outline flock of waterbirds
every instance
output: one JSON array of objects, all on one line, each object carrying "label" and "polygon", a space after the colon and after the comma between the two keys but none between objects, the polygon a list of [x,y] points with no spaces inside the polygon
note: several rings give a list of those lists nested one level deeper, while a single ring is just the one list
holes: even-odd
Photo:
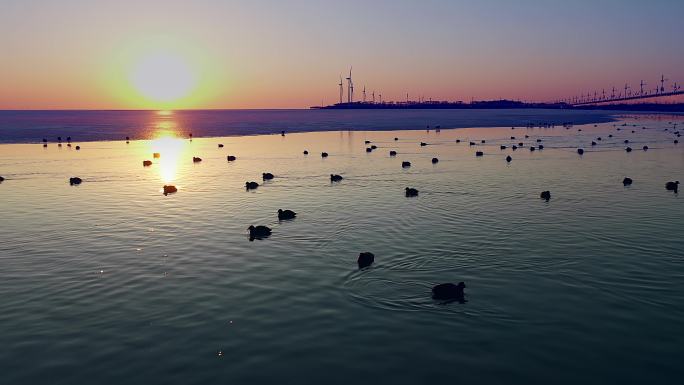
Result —
[{"label": "flock of waterbirds", "polygon": [[[457,284],[449,283],[438,284],[432,288],[432,299],[443,301],[456,301],[464,303],[464,290],[466,286],[462,281]],[[272,234],[272,229],[263,225],[250,225],[248,228],[250,241],[265,239]],[[370,252],[361,252],[357,259],[358,269],[364,269],[370,267],[375,262],[375,255]],[[297,214],[293,210],[279,209],[277,213],[279,221],[295,219]],[[666,190],[678,193],[679,181],[668,181],[665,185]],[[528,124],[526,128],[555,128],[555,123],[540,123],[538,124]],[[174,185],[163,185],[163,192],[164,196],[178,192]],[[405,187],[405,197],[417,197],[419,192],[416,188]],[[529,146],[529,151],[544,150],[542,139],[536,139],[536,146]],[[245,186],[246,190],[258,189],[259,185],[256,181],[246,181]],[[69,177],[70,186],[79,185],[84,181],[79,177]],[[551,198],[550,190],[541,191],[540,198],[548,202]],[[337,174],[330,174],[330,183],[343,181],[343,177]],[[366,152],[370,153],[379,148],[366,139],[365,144],[370,146],[366,148]],[[272,180],[276,177],[271,172],[266,172],[262,174],[262,181]],[[623,186],[631,186],[634,180],[626,176],[623,180]],[[524,147],[524,142],[519,142],[510,146],[513,151]],[[598,146],[598,142],[603,141],[602,137],[598,137],[591,141],[591,147]],[[677,131],[675,122],[672,131],[676,138],[681,137],[681,133]],[[401,168],[409,168],[412,164],[408,161],[402,161]],[[143,160],[143,167],[149,167],[154,163],[150,160]],[[236,161],[237,157],[233,155],[227,155],[227,161],[232,162]],[[72,147],[71,137],[66,137],[66,147]],[[393,157],[397,156],[397,151],[391,149],[388,156]],[[479,157],[484,156],[484,151],[476,151],[474,156]],[[192,157],[193,163],[198,163],[203,160],[199,157]],[[574,125],[570,123],[562,123],[564,128],[569,129]],[[62,137],[57,137],[57,146],[62,147]],[[627,122],[619,127],[615,125],[617,131],[621,131],[623,127],[627,127]],[[514,159],[508,154],[504,160],[509,163]],[[581,156],[586,152],[580,147],[576,152]],[[161,157],[161,153],[153,153],[152,158],[157,159]],[[48,147],[48,141],[45,137],[42,141],[44,147]],[[435,157],[431,159],[432,164],[438,163],[439,159]],[[322,152],[321,157],[326,158],[330,155],[326,152]],[[420,142],[421,148],[429,145],[425,142]],[[631,152],[632,148],[627,146],[624,151]],[[475,142],[470,141],[468,146],[476,146]],[[500,145],[501,150],[507,149],[507,145]],[[643,145],[642,150],[647,151],[649,146]],[[509,140],[516,141],[516,136],[511,136]],[[130,143],[130,137],[126,136],[126,143]],[[309,154],[308,150],[302,151],[305,156]],[[440,132],[440,126],[436,126],[435,131]],[[4,177],[0,176],[0,184],[4,181]],[[623,144],[629,144],[629,140],[625,139]],[[78,144],[75,149],[80,151],[81,147]],[[223,148],[224,144],[218,144],[218,148]],[[674,139],[674,144],[678,144],[678,139]],[[460,138],[456,140],[457,144],[461,142]],[[487,142],[485,140],[481,140],[482,145]],[[285,137],[285,130],[280,134]],[[427,126],[427,131],[430,132],[430,126]],[[525,135],[525,139],[529,139],[529,135]],[[188,137],[192,140],[191,132]],[[614,137],[610,133],[609,138]],[[396,136],[395,141],[400,140]]]}]

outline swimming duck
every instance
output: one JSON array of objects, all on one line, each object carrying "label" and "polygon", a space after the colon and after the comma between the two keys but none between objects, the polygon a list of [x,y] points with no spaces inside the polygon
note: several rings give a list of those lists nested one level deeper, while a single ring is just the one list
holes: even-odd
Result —
[{"label": "swimming duck", "polygon": [[222,148],[225,146],[222,144],[218,144],[218,148]]},{"label": "swimming duck", "polygon": [[143,162],[143,166],[146,167],[150,166],[152,165],[152,161],[148,160],[144,160]]},{"label": "swimming duck", "polygon": [[256,182],[251,181],[253,182],[246,182],[246,184],[245,185],[247,190],[254,189],[255,189],[259,187],[259,184]]},{"label": "swimming duck", "polygon": [[372,143],[370,142],[372,141],[367,140],[363,143],[368,144]]},{"label": "swimming duck", "polygon": [[153,153],[153,158],[160,158],[160,153]]},{"label": "swimming duck", "polygon": [[420,146],[425,146],[428,144],[424,142],[422,142],[421,141]]},{"label": "swimming duck", "polygon": [[194,163],[197,163],[202,161],[202,159],[198,157],[193,157],[192,159]]},{"label": "swimming duck", "polygon": [[330,174],[330,178],[331,182],[338,182],[342,180],[344,178],[340,175],[334,174]]},{"label": "swimming duck", "polygon": [[75,147],[76,150],[80,150],[81,147],[78,145],[76,146]]},{"label": "swimming duck", "polygon": [[592,141],[591,144],[592,146],[596,146],[598,144],[594,141]]},{"label": "swimming duck", "polygon": [[274,178],[274,175],[271,173],[262,173],[262,176],[263,180],[270,180]]},{"label": "swimming duck", "polygon": [[403,161],[402,164],[402,168],[406,168],[411,166],[411,163],[408,161]]},{"label": "swimming duck", "polygon": [[551,196],[550,191],[544,191],[540,194],[540,198],[546,200],[547,202],[549,201]]},{"label": "swimming duck", "polygon": [[463,281],[457,284],[449,283],[438,284],[432,288],[432,298],[436,300],[458,300],[464,303],[464,290],[466,286]]},{"label": "swimming duck", "polygon": [[483,156],[485,154],[481,151],[477,151],[476,154],[477,157]]},{"label": "swimming duck", "polygon": [[177,192],[177,188],[175,186],[171,185],[164,185],[163,188],[163,193],[165,196],[169,194]]},{"label": "swimming duck", "polygon": [[631,178],[627,177],[626,176],[623,180],[623,185],[626,186],[630,185],[634,182],[633,181]]},{"label": "swimming duck", "polygon": [[278,212],[278,219],[281,220],[286,220],[293,219],[296,217],[296,213],[294,211],[290,210],[285,210],[279,209]]},{"label": "swimming duck", "polygon": [[418,196],[418,190],[414,188],[406,187],[405,190],[405,196],[408,197],[414,197]]},{"label": "swimming duck", "polygon": [[304,150],[303,153],[304,155],[308,155],[309,154],[308,150]]},{"label": "swimming duck", "polygon": [[374,254],[369,252],[361,252],[358,257],[357,262],[359,269],[361,269],[370,266],[374,261]]},{"label": "swimming duck", "polygon": [[506,149],[508,147],[504,145],[501,145],[500,148],[502,150]]},{"label": "swimming duck", "polygon": [[541,144],[539,144],[538,147],[539,150],[543,150],[544,148],[545,147]]},{"label": "swimming duck", "polygon": [[366,147],[366,152],[368,153],[372,152],[372,148],[368,147],[367,149]]},{"label": "swimming duck", "polygon": [[645,145],[645,146],[642,147],[643,151],[647,151],[649,148],[649,147]]},{"label": "swimming duck", "polygon": [[512,160],[512,157],[510,155],[506,157],[506,160],[509,164]]},{"label": "swimming duck", "polygon": [[431,164],[435,164],[439,162],[439,159],[435,157],[436,158],[432,158],[431,162],[433,163]]},{"label": "swimming duck", "polygon": [[469,144],[470,146],[474,146],[476,143],[471,141],[470,143],[469,141]]},{"label": "swimming duck", "polygon": [[389,153],[389,156],[396,156],[397,154],[397,152],[393,150],[392,149]]},{"label": "swimming duck", "polygon": [[82,179],[78,177],[71,177],[69,180],[70,185],[78,185],[82,183]]},{"label": "swimming duck", "polygon": [[515,145],[513,145],[512,148],[512,150],[515,150],[513,151],[517,150],[518,147]]},{"label": "swimming duck", "polygon": [[375,145],[371,145],[370,149],[371,148],[373,150],[377,149],[377,146]]},{"label": "swimming duck", "polygon": [[668,191],[674,191],[676,194],[678,191],[678,185],[681,183],[678,181],[668,181],[665,186]]},{"label": "swimming duck", "polygon": [[326,152],[322,152],[321,155],[322,158],[324,158],[328,157],[328,153]]},{"label": "swimming duck", "polygon": [[626,147],[625,150],[627,152],[631,152],[632,150],[632,148],[630,147]]},{"label": "swimming duck", "polygon": [[271,235],[272,231],[269,227],[265,226],[260,226],[262,225],[256,226],[250,225],[248,228],[250,236],[250,240],[259,239],[267,237]]},{"label": "swimming duck", "polygon": [[584,151],[582,148],[578,148],[580,149],[577,149],[577,152],[579,155],[583,155]]},{"label": "swimming duck", "polygon": [[230,155],[227,156],[227,161],[234,161],[236,160],[236,156]]},{"label": "swimming duck", "polygon": [[0,182],[2,182],[6,179],[4,177],[0,176]]}]

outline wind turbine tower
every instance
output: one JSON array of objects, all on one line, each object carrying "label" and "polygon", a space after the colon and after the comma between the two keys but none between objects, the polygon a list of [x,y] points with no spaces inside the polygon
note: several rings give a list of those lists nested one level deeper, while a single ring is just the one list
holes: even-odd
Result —
[{"label": "wind turbine tower", "polygon": [[343,83],[341,75],[340,76],[340,81],[338,85],[339,85],[339,102],[342,103],[343,101]]}]

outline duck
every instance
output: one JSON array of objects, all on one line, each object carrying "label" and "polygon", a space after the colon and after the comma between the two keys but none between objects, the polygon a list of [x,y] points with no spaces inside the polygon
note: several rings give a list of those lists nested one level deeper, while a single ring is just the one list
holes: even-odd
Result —
[{"label": "duck", "polygon": [[505,150],[507,147],[508,146],[502,145],[500,147],[501,150]]},{"label": "duck", "polygon": [[482,145],[483,144],[487,142],[485,140],[481,140]]},{"label": "duck", "polygon": [[630,147],[626,147],[625,150],[627,152],[631,152],[632,150],[632,148]]},{"label": "duck", "polygon": [[538,148],[539,150],[543,150],[544,149],[544,145],[540,144],[539,143]]},{"label": "duck", "polygon": [[304,155],[308,155],[309,154],[308,150],[304,150],[303,153]]},{"label": "duck", "polygon": [[389,153],[389,156],[396,156],[397,154],[397,152],[393,150],[392,149]]},{"label": "duck", "polygon": [[406,168],[411,167],[411,163],[408,161],[403,161],[402,164],[402,168]]},{"label": "duck", "polygon": [[514,145],[511,147],[513,151],[517,150],[518,147],[515,145]]},{"label": "duck", "polygon": [[230,155],[227,156],[227,161],[234,161],[236,160],[236,156]]},{"label": "duck", "polygon": [[540,194],[540,198],[546,200],[547,202],[549,201],[551,196],[550,191],[546,190],[548,191],[544,191]]},{"label": "duck", "polygon": [[281,220],[288,220],[293,219],[296,217],[296,213],[294,211],[286,209],[287,210],[278,209],[278,219]]},{"label": "duck", "polygon": [[674,191],[676,194],[678,191],[678,185],[681,183],[678,181],[668,181],[665,186],[668,191]]},{"label": "duck", "polygon": [[395,137],[394,140],[397,141],[398,141],[398,137]]},{"label": "duck", "polygon": [[477,144],[476,143],[471,141],[470,143],[469,141],[469,146],[473,146]]},{"label": "duck", "polygon": [[370,149],[371,148],[373,150],[377,149],[377,146],[375,145],[371,145]]},{"label": "duck", "polygon": [[219,143],[218,146],[218,148],[223,148],[224,146],[224,145]]},{"label": "duck", "polygon": [[322,152],[321,155],[322,158],[324,158],[328,157],[328,153],[326,152]]},{"label": "duck", "polygon": [[160,153],[153,153],[153,158],[160,158]]},{"label": "duck", "polygon": [[592,141],[591,144],[592,146],[596,146],[598,144],[594,141]]},{"label": "duck", "polygon": [[603,139],[601,137],[597,137],[597,140],[600,141]]},{"label": "duck", "polygon": [[152,161],[148,160],[144,160],[143,162],[143,166],[146,167],[148,167],[152,165]]},{"label": "duck", "polygon": [[340,175],[334,174],[330,174],[330,178],[331,182],[338,182],[342,180],[344,178]]},{"label": "duck", "polygon": [[584,149],[580,148],[578,150],[577,148],[577,152],[579,155],[583,155],[584,153]]},{"label": "duck", "polygon": [[198,157],[194,157],[192,158],[193,162],[193,163],[197,163],[202,161],[202,159]]},{"label": "duck", "polygon": [[432,298],[436,300],[458,300],[464,303],[464,290],[466,286],[464,282],[459,282],[458,284],[448,283],[444,283],[436,285],[432,289]]},{"label": "duck", "polygon": [[374,261],[374,254],[370,252],[361,252],[358,257],[357,262],[359,269],[362,269],[367,267],[371,265]]},{"label": "duck", "polygon": [[164,185],[163,188],[163,193],[165,196],[169,194],[175,193],[177,192],[177,188],[175,186],[171,185]]},{"label": "duck", "polygon": [[256,182],[250,181],[252,182],[246,182],[245,185],[247,190],[255,189],[259,187],[259,184]]},{"label": "duck", "polygon": [[82,148],[78,145],[76,146],[75,147],[76,150],[80,150]]},{"label": "duck", "polygon": [[460,143],[462,141],[460,139],[456,139],[456,143]]},{"label": "duck", "polygon": [[623,180],[623,185],[626,186],[630,185],[634,182],[633,181],[631,178],[627,177],[626,176]]},{"label": "duck", "polygon": [[435,164],[439,162],[439,159],[435,157],[434,158],[433,157],[431,161],[433,165],[434,164]]},{"label": "duck", "polygon": [[250,225],[248,228],[249,232],[250,240],[259,239],[267,237],[271,235],[272,231],[269,227],[260,225],[258,226]]},{"label": "duck", "polygon": [[406,187],[405,190],[405,196],[408,197],[414,197],[418,196],[418,190],[414,188]]},{"label": "duck", "polygon": [[511,140],[515,140],[517,138],[515,136],[511,136],[510,138]]},{"label": "duck", "polygon": [[4,181],[6,179],[4,177],[0,176],[0,183]]},{"label": "duck", "polygon": [[543,141],[540,139],[536,139],[537,144],[538,143],[541,143]]},{"label": "duck", "polygon": [[481,151],[477,151],[476,154],[477,157],[483,156],[485,154]]},{"label": "duck", "polygon": [[366,152],[368,153],[372,152],[372,148],[368,147],[367,149],[366,147]]},{"label": "duck", "polygon": [[263,180],[270,180],[274,178],[274,175],[271,173],[262,173],[262,176]]},{"label": "duck", "polygon": [[367,140],[363,143],[368,144],[372,143],[370,142],[372,141]]},{"label": "duck", "polygon": [[629,143],[629,140],[624,140],[624,143],[627,144]]},{"label": "duck", "polygon": [[422,143],[421,141],[420,146],[427,146],[427,143],[423,142]]},{"label": "duck", "polygon": [[508,163],[510,163],[512,161],[512,157],[510,155],[505,158]]},{"label": "duck", "polygon": [[70,185],[80,185],[82,183],[82,179],[78,177],[70,177],[69,181]]},{"label": "duck", "polygon": [[530,149],[531,152],[535,151],[537,149],[533,146],[531,146]]}]

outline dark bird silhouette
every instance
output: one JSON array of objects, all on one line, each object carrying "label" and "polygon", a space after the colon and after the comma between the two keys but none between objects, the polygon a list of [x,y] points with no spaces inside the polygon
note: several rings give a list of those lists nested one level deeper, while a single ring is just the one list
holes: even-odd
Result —
[{"label": "dark bird silhouette", "polygon": [[485,154],[481,151],[477,151],[476,154],[477,157],[483,156]]},{"label": "dark bird silhouette", "polygon": [[70,185],[80,185],[82,183],[82,179],[78,177],[71,177],[69,180]]},{"label": "dark bird silhouette", "polygon": [[397,154],[397,152],[393,150],[392,149],[389,153],[389,156],[396,156]]},{"label": "dark bird silhouette", "polygon": [[471,141],[470,143],[469,141],[469,146],[473,146],[477,143]]},{"label": "dark bird silhouette", "polygon": [[263,180],[270,180],[274,178],[274,175],[271,173],[262,173],[262,176]]},{"label": "dark bird silhouette", "polygon": [[540,194],[540,198],[546,200],[548,202],[550,200],[551,196],[550,191],[544,191]]},{"label": "dark bird silhouette", "polygon": [[624,140],[624,143],[627,144],[629,143],[629,140]]},{"label": "dark bird silhouette", "polygon": [[543,150],[544,148],[545,147],[541,144],[539,144],[538,147],[539,150]]},{"label": "dark bird silhouette", "polygon": [[675,139],[674,142],[674,144],[678,144],[679,143],[678,140]]},{"label": "dark bird silhouette", "polygon": [[370,142],[372,141],[367,140],[363,143],[368,144],[372,143]]},{"label": "dark bird silhouette", "polygon": [[481,140],[481,144],[482,142],[483,144],[487,142],[485,140]]},{"label": "dark bird silhouette", "polygon": [[304,150],[303,153],[304,155],[308,155],[309,154],[308,150]]},{"label": "dark bird silhouette", "polygon": [[398,137],[395,137],[394,140],[397,141],[398,141]]},{"label": "dark bird silhouette", "polygon": [[405,196],[408,197],[414,197],[418,196],[418,190],[414,188],[406,187],[405,190]]},{"label": "dark bird silhouette", "polygon": [[610,133],[608,137],[611,138],[614,136],[611,134]]},{"label": "dark bird silhouette", "polygon": [[649,149],[648,146],[646,146],[646,145],[642,147],[643,151],[647,151]]},{"label": "dark bird silhouette", "polygon": [[370,149],[371,148],[373,150],[377,149],[377,146],[375,145],[371,145]]},{"label": "dark bird silhouette", "polygon": [[246,184],[245,185],[247,190],[255,189],[259,187],[259,184],[257,182],[253,182],[254,181],[250,182],[246,182]]},{"label": "dark bird silhouette", "polygon": [[285,136],[285,131],[281,131],[281,136]]},{"label": "dark bird silhouette", "polygon": [[434,158],[433,157],[431,161],[434,165],[435,164],[439,162],[439,159],[435,157]]},{"label": "dark bird silhouette", "polygon": [[634,182],[633,181],[631,178],[627,177],[626,176],[623,180],[623,185],[626,186],[630,185]]},{"label": "dark bird silhouette", "polygon": [[502,150],[506,149],[508,147],[504,145],[501,145],[500,148]]},{"label": "dark bird silhouette", "polygon": [[366,152],[368,153],[372,152],[372,148],[368,147],[367,149],[366,147]]},{"label": "dark bird silhouette", "polygon": [[513,145],[512,148],[513,151],[517,150],[518,147],[515,145]]},{"label": "dark bird silhouette", "polygon": [[537,149],[533,146],[531,146],[530,149],[531,152],[535,151]]},{"label": "dark bird silhouette", "polygon": [[279,209],[278,212],[278,219],[281,220],[288,220],[293,219],[296,217],[296,213],[294,211],[290,210],[285,210]]},{"label": "dark bird silhouette", "polygon": [[4,181],[6,179],[4,177],[0,176],[0,183]]},{"label": "dark bird silhouette", "polygon": [[202,159],[198,157],[194,157],[192,158],[193,162],[193,163],[197,163],[202,161]]},{"label": "dark bird silhouette", "polygon": [[448,283],[438,284],[432,288],[432,298],[436,300],[455,300],[463,303],[465,302],[464,295],[464,290],[466,286],[464,282],[459,282],[458,284]]},{"label": "dark bird silhouette", "polygon": [[334,174],[330,174],[330,178],[331,182],[338,182],[342,180],[344,178],[340,175]]},{"label": "dark bird silhouette", "polygon": [[543,141],[540,139],[536,139],[537,144],[538,143],[541,143]]},{"label": "dark bird silhouette", "polygon": [[152,161],[148,160],[144,160],[143,162],[143,166],[146,167],[150,166],[152,165]]},{"label": "dark bird silhouette", "polygon": [[460,143],[462,141],[460,139],[456,139],[456,143]]},{"label": "dark bird silhouette", "polygon": [[218,148],[222,148],[225,146],[222,144],[218,144]]},{"label": "dark bird silhouette", "polygon": [[164,185],[163,188],[163,193],[165,196],[169,194],[175,193],[177,192],[177,188],[175,186],[171,185]]},{"label": "dark bird silhouette", "polygon": [[577,149],[577,152],[579,155],[583,155],[584,154],[584,150],[582,148],[578,148],[580,149]]},{"label": "dark bird silhouette", "polygon": [[421,141],[420,146],[425,146],[428,144],[424,142],[422,142]]},{"label": "dark bird silhouette", "polygon": [[362,269],[371,265],[374,261],[374,254],[369,252],[361,252],[358,257],[357,262],[359,269]]},{"label": "dark bird silhouette", "polygon": [[506,157],[506,160],[509,164],[512,160],[512,157],[510,155]]},{"label": "dark bird silhouette", "polygon": [[515,136],[511,136],[510,138],[511,140],[515,140],[517,138]]},{"label": "dark bird silhouette", "polygon": [[260,239],[265,238],[271,235],[272,231],[269,227],[260,225],[258,226],[251,225],[248,227],[250,240],[251,241],[255,239]]},{"label": "dark bird silhouette", "polygon": [[402,168],[406,168],[411,166],[411,163],[408,161],[403,161],[402,164]]},{"label": "dark bird silhouette", "polygon": [[592,141],[591,144],[592,146],[596,146],[598,144],[594,141]]},{"label": "dark bird silhouette", "polygon": [[230,155],[227,156],[227,161],[234,161],[236,160],[236,156]]},{"label": "dark bird silhouette", "polygon": [[328,157],[328,153],[326,152],[322,152],[321,155],[322,158],[324,158]]},{"label": "dark bird silhouette", "polygon": [[631,152],[632,150],[632,148],[630,147],[626,147],[625,150],[627,152]]},{"label": "dark bird silhouette", "polygon": [[668,191],[674,191],[676,194],[678,191],[678,187],[680,183],[679,181],[668,181],[665,186]]},{"label": "dark bird silhouette", "polygon": [[75,147],[76,150],[80,150],[81,147],[78,145],[76,146]]}]

